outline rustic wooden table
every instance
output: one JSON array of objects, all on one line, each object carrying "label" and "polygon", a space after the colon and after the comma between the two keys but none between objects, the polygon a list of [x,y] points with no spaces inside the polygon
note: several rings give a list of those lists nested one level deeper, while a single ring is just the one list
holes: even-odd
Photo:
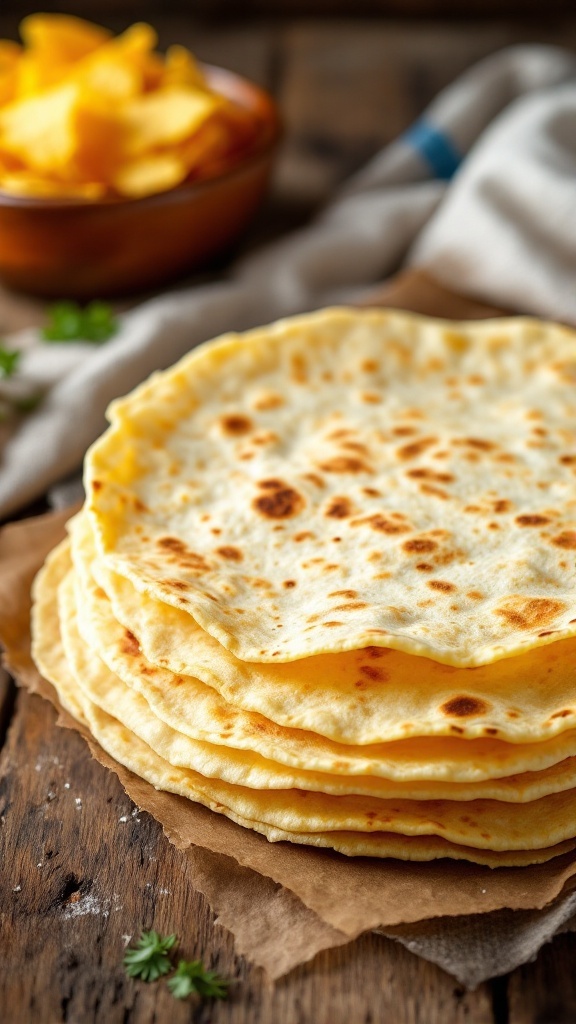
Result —
[{"label": "rustic wooden table", "polygon": [[[79,736],[57,728],[52,708],[0,679],[0,1019],[7,1024],[175,1024],[192,1021],[207,1024],[485,1024],[573,1024],[576,1020],[575,935],[562,936],[544,949],[536,962],[468,993],[437,967],[418,959],[394,942],[372,935],[317,959],[271,987],[262,972],[235,955],[231,936],[218,924],[202,896],[193,890],[186,860],[166,841],[156,821],[132,807],[115,777],[93,762]],[[576,47],[576,19],[553,25],[493,23],[433,25],[374,22],[313,22],[254,24],[208,29],[165,19],[161,27],[162,42],[182,40],[206,60],[229,66],[267,85],[279,98],[286,121],[286,140],[272,200],[253,233],[252,243],[303,222],[345,176],[410,123],[434,93],[474,60],[510,42],[538,40]],[[203,960],[235,982],[228,1003],[176,1003],[161,986],[135,984],[126,978],[120,964],[127,938],[150,926],[182,935],[182,955]],[[38,307],[24,300],[6,313],[0,331],[38,316]],[[0,34],[13,27],[0,17]]]}]

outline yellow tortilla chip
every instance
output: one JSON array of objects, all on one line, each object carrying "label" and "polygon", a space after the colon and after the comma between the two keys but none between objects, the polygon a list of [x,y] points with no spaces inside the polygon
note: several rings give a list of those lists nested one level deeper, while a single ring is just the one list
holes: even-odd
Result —
[{"label": "yellow tortilla chip", "polygon": [[50,171],[63,167],[70,161],[74,153],[74,137],[71,125],[73,109],[78,97],[77,87],[69,84],[56,87],[41,94],[9,104],[0,111],[0,149],[23,160],[35,172]]},{"label": "yellow tortilla chip", "polygon": [[27,48],[37,56],[41,55],[55,63],[64,64],[71,64],[81,59],[100,47],[112,37],[108,30],[84,20],[70,15],[37,13],[24,18],[20,25],[20,33]]},{"label": "yellow tortilla chip", "polygon": [[0,106],[12,101],[16,95],[18,79],[18,68],[22,55],[22,48],[16,43],[6,40],[0,40]]},{"label": "yellow tortilla chip", "polygon": [[194,89],[181,87],[166,87],[139,97],[125,105],[123,116],[124,123],[126,127],[128,151],[135,156],[151,149],[178,144],[193,135],[221,106],[221,98]]},{"label": "yellow tortilla chip", "polygon": [[166,86],[184,86],[203,90],[207,88],[207,84],[197,62],[191,52],[181,45],[173,45],[166,51],[165,69],[162,83]]},{"label": "yellow tortilla chip", "polygon": [[74,70],[74,75],[84,88],[115,101],[138,96],[144,88],[146,77],[150,75],[152,63],[152,52],[157,40],[156,34],[149,24],[137,23],[121,35],[111,40],[76,66]]},{"label": "yellow tortilla chip", "polygon": [[187,176],[187,167],[181,157],[174,153],[164,153],[143,157],[121,167],[115,176],[113,182],[115,188],[120,194],[134,198],[138,198],[168,190],[181,183]]}]

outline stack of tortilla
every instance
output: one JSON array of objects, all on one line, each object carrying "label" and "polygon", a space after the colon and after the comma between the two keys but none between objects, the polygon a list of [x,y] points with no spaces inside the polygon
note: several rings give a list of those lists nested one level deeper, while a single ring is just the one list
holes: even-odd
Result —
[{"label": "stack of tortilla", "polygon": [[523,318],[456,324],[390,311],[333,309],[208,343],[110,408],[111,426],[86,457],[86,505],[70,524],[70,539],[53,552],[35,583],[34,656],[64,705],[112,756],[159,789],[181,794],[269,837],[358,855],[423,860],[447,857],[495,866],[538,863],[575,847],[576,825],[576,333]]}]

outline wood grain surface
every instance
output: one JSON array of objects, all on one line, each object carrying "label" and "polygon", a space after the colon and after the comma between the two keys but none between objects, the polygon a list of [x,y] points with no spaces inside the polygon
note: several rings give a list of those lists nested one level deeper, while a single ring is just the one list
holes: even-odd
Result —
[{"label": "wood grain surface", "polygon": [[[544,949],[536,962],[467,994],[447,975],[384,937],[366,936],[351,945],[320,957],[271,987],[262,972],[235,955],[231,936],[217,924],[204,898],[193,890],[189,862],[166,841],[156,822],[129,803],[116,778],[92,760],[81,737],[56,727],[54,711],[39,698],[17,693],[0,674],[0,1021],[4,1024],[209,1024],[573,1024],[576,1020],[576,936],[566,935]],[[473,25],[392,22],[259,22],[220,28],[165,14],[160,21],[162,43],[183,41],[206,60],[232,67],[274,90],[286,120],[286,139],[272,199],[248,241],[250,245],[304,222],[344,179],[419,114],[433,94],[479,57],[512,42],[541,41],[576,47],[576,17],[566,17],[561,26],[550,23],[487,21]],[[126,979],[121,964],[125,944],[144,927],[179,933],[183,957],[198,958],[234,981],[228,1003],[177,1003],[161,984],[149,986]],[[37,304],[0,296],[0,331],[40,319],[43,311]],[[126,21],[127,8],[112,2],[100,5],[111,25]],[[0,35],[14,30],[16,3],[0,18]],[[135,5],[127,17],[143,15]]]}]

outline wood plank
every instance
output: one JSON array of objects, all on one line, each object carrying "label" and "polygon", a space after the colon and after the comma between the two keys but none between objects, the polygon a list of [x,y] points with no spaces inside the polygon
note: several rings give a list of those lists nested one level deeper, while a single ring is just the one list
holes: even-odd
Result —
[{"label": "wood plank", "polygon": [[180,934],[182,956],[201,959],[235,981],[230,1002],[198,1008],[193,1019],[204,1024],[294,1024],[298,1022],[314,1024],[488,1024],[493,1020],[489,986],[467,996],[442,970],[417,959],[397,944],[372,934],[334,953],[320,955],[311,965],[299,969],[272,987],[262,973],[235,955],[230,934],[217,925],[203,897],[193,890],[189,861],[166,841],[157,822],[131,805],[114,776],[92,760],[83,741],[76,734],[56,728],[54,711],[38,698],[22,692],[0,764],[0,861],[4,866],[0,883],[0,1017],[22,1024],[127,1024],[148,1024],[153,1020],[182,1024],[190,1019],[190,1004],[173,1001],[163,984],[145,986],[126,979],[121,964],[126,936],[136,935],[142,926]]},{"label": "wood plank", "polygon": [[466,24],[398,23],[331,20],[287,22],[282,38],[282,75],[278,96],[286,125],[286,141],[276,183],[277,191],[319,204],[329,199],[336,186],[409,126],[440,90],[456,79],[469,66],[504,46],[529,42],[553,43],[576,49],[576,17],[559,26],[549,20],[545,26],[501,21],[474,24],[473,32]]},{"label": "wood plank", "polygon": [[535,963],[525,965],[514,972],[510,977],[508,985],[509,1011],[508,1024],[573,1024],[576,1019],[576,974],[574,970],[576,959],[576,934],[566,934],[555,939],[553,943],[544,947]]},{"label": "wood plank", "polygon": [[[542,19],[542,4],[537,0],[196,0],[194,8],[197,15],[219,20],[249,17],[352,16],[356,17],[467,18],[513,17],[523,20],[530,18]],[[42,9],[48,11],[72,10],[75,15],[98,19],[110,14],[117,14],[118,6],[117,0],[77,0],[72,4],[63,3],[58,0],[44,0]],[[126,16],[140,20],[146,17],[161,17],[167,7],[163,0],[123,0],[122,9]],[[549,0],[547,10],[551,16],[560,17],[570,12],[569,0]],[[6,10],[20,16],[28,11],[20,0],[3,0]],[[173,11],[186,14],[189,8],[189,0],[171,0],[170,6]]]}]

